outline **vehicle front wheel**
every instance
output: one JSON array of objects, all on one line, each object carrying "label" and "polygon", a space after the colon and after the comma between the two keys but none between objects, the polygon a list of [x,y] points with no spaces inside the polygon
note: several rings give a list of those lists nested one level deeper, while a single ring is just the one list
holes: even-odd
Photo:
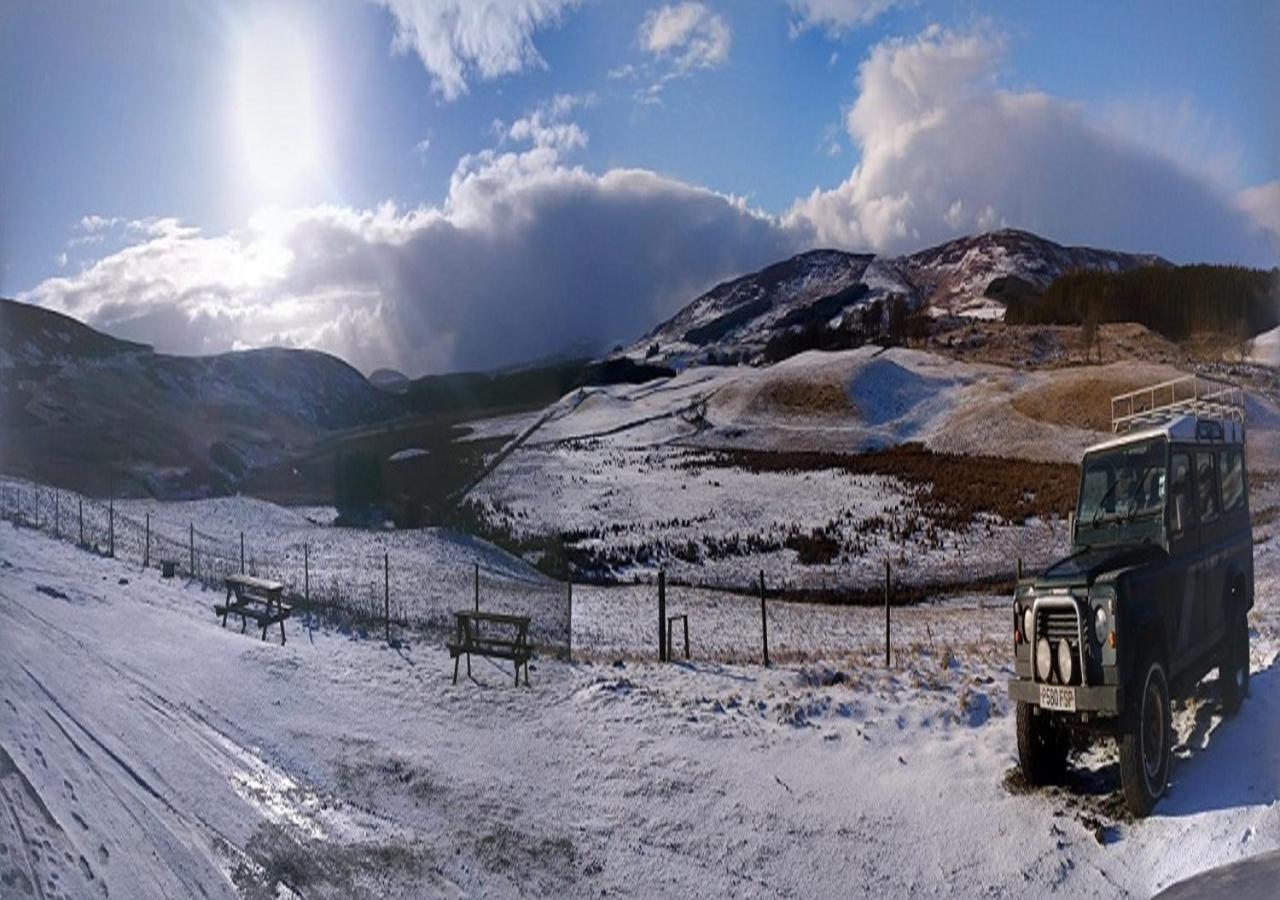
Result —
[{"label": "vehicle front wheel", "polygon": [[1171,759],[1172,725],[1168,681],[1164,665],[1160,660],[1149,657],[1139,669],[1138,691],[1132,700],[1134,704],[1126,729],[1119,739],[1120,774],[1126,806],[1134,816],[1143,817],[1148,815],[1167,787]]},{"label": "vehicle front wheel", "polygon": [[1249,634],[1246,616],[1241,615],[1236,622],[1231,626],[1219,667],[1219,682],[1224,712],[1229,715],[1236,714],[1248,693],[1249,685]]},{"label": "vehicle front wheel", "polygon": [[1019,761],[1024,777],[1030,785],[1039,786],[1060,783],[1065,775],[1066,758],[1069,747],[1069,734],[1057,725],[1048,714],[1037,714],[1032,704],[1019,701],[1016,710],[1016,727]]}]

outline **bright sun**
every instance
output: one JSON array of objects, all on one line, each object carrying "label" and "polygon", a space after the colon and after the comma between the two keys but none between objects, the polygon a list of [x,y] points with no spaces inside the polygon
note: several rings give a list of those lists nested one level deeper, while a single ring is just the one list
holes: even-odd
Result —
[{"label": "bright sun", "polygon": [[311,45],[302,23],[280,14],[255,20],[240,33],[235,52],[235,86],[232,117],[244,176],[256,200],[278,202],[320,174],[322,150],[319,86]]}]

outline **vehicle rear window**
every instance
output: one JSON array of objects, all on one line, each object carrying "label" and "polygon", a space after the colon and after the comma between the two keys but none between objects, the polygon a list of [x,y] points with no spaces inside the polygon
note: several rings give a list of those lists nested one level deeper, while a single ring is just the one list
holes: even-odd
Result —
[{"label": "vehicle rear window", "polygon": [[1221,482],[1222,505],[1224,511],[1231,511],[1243,504],[1244,496],[1243,459],[1240,450],[1223,450],[1219,455],[1219,462]]},{"label": "vehicle rear window", "polygon": [[1216,517],[1219,511],[1217,484],[1217,469],[1214,463],[1214,453],[1210,451],[1199,451],[1195,454],[1196,468],[1197,497],[1201,521],[1209,521]]}]

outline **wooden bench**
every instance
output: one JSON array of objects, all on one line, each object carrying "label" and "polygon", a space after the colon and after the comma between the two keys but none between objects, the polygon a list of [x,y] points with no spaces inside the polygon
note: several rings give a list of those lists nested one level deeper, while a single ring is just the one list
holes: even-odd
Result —
[{"label": "wooden bench", "polygon": [[457,683],[459,660],[462,655],[467,656],[467,675],[471,678],[471,655],[508,659],[515,663],[515,684],[519,686],[521,666],[525,673],[525,685],[529,685],[528,664],[532,651],[528,639],[529,617],[466,610],[455,612],[455,636],[446,644],[454,663],[453,684]]},{"label": "wooden bench", "polygon": [[246,575],[230,575],[224,580],[227,591],[227,597],[224,603],[213,606],[215,614],[222,617],[222,627],[226,626],[227,616],[231,614],[240,616],[242,623],[242,634],[245,630],[249,619],[253,619],[261,629],[263,641],[269,626],[279,623],[282,647],[286,641],[284,622],[292,613],[292,607],[283,603],[282,596],[284,587],[281,583]]}]

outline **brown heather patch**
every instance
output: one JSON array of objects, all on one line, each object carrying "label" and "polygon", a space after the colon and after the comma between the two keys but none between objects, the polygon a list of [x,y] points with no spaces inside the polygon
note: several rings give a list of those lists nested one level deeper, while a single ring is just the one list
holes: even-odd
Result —
[{"label": "brown heather patch", "polygon": [[918,444],[906,444],[887,449],[859,454],[845,454],[822,451],[767,451],[738,449],[714,451],[695,462],[698,467],[732,467],[755,472],[798,472],[833,469],[859,475],[880,475],[899,479],[911,489],[920,512],[938,524],[959,529],[970,524],[983,513],[1013,524],[1022,524],[1029,518],[1065,517],[1074,507],[1078,486],[1078,469],[1075,465],[934,452]]}]

